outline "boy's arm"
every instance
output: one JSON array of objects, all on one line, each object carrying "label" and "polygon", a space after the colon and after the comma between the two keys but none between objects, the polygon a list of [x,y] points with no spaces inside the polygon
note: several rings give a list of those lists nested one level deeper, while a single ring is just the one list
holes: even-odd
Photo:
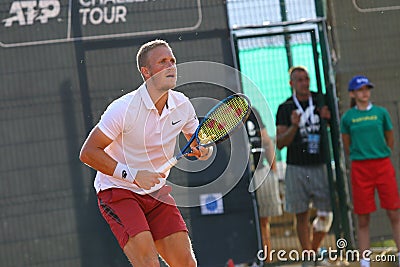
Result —
[{"label": "boy's arm", "polygon": [[388,146],[391,150],[393,153],[394,147],[394,139],[393,130],[388,130],[390,131],[385,131],[384,133],[386,142]]},{"label": "boy's arm", "polygon": [[344,150],[347,156],[350,154],[350,149],[351,139],[349,134],[344,134],[343,132],[342,137],[344,148]]}]

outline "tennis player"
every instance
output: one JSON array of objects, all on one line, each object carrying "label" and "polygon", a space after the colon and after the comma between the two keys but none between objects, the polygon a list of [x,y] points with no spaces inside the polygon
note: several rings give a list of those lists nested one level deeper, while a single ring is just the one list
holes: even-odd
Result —
[{"label": "tennis player", "polygon": [[[173,156],[177,136],[182,132],[188,140],[196,129],[199,123],[193,107],[188,98],[179,92],[172,90],[176,85],[177,78],[176,59],[168,43],[162,40],[155,40],[142,45],[137,54],[137,67],[145,81],[139,88],[117,99],[111,103],[87,138],[81,150],[80,160],[97,171],[94,185],[97,193],[99,209],[132,265],[136,267],[146,267],[159,266],[158,254],[171,267],[189,267],[197,265],[185,223],[170,193],[171,189],[165,185],[169,172],[161,173],[155,171]],[[193,151],[190,155],[206,161],[211,155],[211,149],[193,147]]]}]

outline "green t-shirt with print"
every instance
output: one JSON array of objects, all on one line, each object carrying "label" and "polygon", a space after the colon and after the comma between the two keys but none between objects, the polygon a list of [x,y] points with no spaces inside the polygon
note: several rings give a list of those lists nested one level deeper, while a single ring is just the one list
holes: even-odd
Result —
[{"label": "green t-shirt with print", "polygon": [[389,113],[385,108],[373,105],[369,110],[358,110],[357,108],[353,108],[347,111],[343,116],[341,120],[341,132],[344,134],[349,134],[351,139],[350,150],[350,160],[356,160],[375,159],[389,157],[391,153],[391,151],[386,142],[384,132],[391,130],[393,128]]}]

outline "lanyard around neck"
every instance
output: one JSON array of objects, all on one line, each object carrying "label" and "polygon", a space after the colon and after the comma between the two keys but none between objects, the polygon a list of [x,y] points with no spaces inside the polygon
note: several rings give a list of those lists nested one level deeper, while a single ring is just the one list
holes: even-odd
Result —
[{"label": "lanyard around neck", "polygon": [[[314,121],[314,117],[313,104],[312,95],[310,95],[308,99],[309,105],[310,109],[311,107],[310,118],[310,122],[313,123]],[[303,115],[305,112],[301,105],[300,104],[296,96],[296,94],[293,94],[293,100],[301,115]]]}]

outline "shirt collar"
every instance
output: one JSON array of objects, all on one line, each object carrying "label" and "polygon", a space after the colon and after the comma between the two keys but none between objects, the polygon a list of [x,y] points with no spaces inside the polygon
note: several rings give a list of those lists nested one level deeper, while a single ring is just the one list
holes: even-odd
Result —
[{"label": "shirt collar", "polygon": [[139,87],[139,91],[142,99],[147,109],[156,109],[156,108],[147,90],[146,84],[144,83]]},{"label": "shirt collar", "polygon": [[[367,111],[371,110],[373,106],[372,103],[369,103],[366,109],[366,111]],[[356,105],[355,108],[356,109],[358,110],[358,108]]]},{"label": "shirt collar", "polygon": [[[156,109],[156,108],[147,90],[146,84],[144,83],[139,87],[138,91],[139,90],[141,97],[147,109]],[[169,110],[175,109],[176,107],[176,103],[172,95],[171,90],[168,90],[168,95],[167,106]]]},{"label": "shirt collar", "polygon": [[171,90],[168,90],[168,95],[167,106],[169,110],[172,110],[176,108],[176,103]]}]

